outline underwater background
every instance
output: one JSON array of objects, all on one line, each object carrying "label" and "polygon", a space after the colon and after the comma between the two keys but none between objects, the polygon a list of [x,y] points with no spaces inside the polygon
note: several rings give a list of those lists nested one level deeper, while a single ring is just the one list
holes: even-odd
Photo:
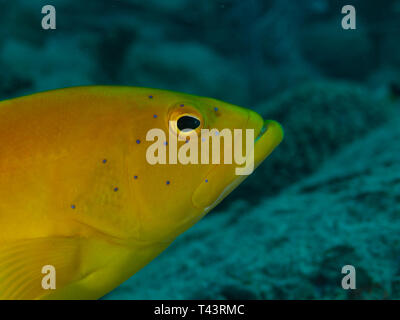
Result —
[{"label": "underwater background", "polygon": [[[295,0],[54,0],[0,0],[0,98],[5,99],[36,92],[63,87],[94,84],[108,84],[153,87],[212,97],[256,110],[265,118],[278,120],[285,128],[285,139],[264,164],[204,219],[180,237],[155,260],[104,298],[109,299],[400,299],[400,2],[396,0],[375,1]],[[55,6],[57,14],[57,30],[41,29],[42,7],[47,4]],[[352,4],[357,11],[357,30],[342,29],[342,6]],[[357,290],[344,290],[341,285],[343,265],[352,265],[356,268]]]}]

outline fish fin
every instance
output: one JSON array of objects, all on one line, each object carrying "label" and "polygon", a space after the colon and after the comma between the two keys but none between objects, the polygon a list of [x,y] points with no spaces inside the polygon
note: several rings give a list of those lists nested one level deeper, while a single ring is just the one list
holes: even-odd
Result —
[{"label": "fish fin", "polygon": [[[16,241],[8,243],[0,243],[0,299],[37,299],[59,289],[72,282],[82,277],[81,262],[81,258],[82,240],[78,238],[50,238],[42,238]],[[56,289],[44,289],[42,286],[42,279],[50,273],[42,268],[49,265],[53,266],[55,271]]]}]

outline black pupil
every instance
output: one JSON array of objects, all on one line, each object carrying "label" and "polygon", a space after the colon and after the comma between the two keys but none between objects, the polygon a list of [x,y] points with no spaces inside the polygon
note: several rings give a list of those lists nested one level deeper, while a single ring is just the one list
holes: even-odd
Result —
[{"label": "black pupil", "polygon": [[195,117],[189,116],[182,116],[182,117],[178,119],[177,124],[178,129],[182,131],[188,131],[193,130],[199,127],[200,125],[200,120]]}]

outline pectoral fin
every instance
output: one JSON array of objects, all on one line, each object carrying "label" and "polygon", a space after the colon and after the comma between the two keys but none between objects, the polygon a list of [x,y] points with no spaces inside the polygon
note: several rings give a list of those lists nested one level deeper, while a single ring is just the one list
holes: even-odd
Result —
[{"label": "pectoral fin", "polygon": [[[82,240],[74,238],[40,238],[0,244],[0,299],[37,299],[48,294],[52,291],[56,291],[68,284],[82,277],[82,271],[80,267]],[[52,272],[52,266],[55,270],[56,290],[44,289],[42,285],[42,280]],[[50,268],[43,268],[50,265]]]}]

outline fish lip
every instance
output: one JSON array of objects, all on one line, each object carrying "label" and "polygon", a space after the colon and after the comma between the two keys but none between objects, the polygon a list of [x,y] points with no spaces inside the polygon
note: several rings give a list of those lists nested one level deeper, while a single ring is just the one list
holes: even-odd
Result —
[{"label": "fish lip", "polygon": [[268,129],[268,120],[264,120],[263,126],[261,128],[258,134],[254,140],[255,143],[257,143],[257,142],[264,134]]},{"label": "fish lip", "polygon": [[254,160],[255,168],[266,158],[270,155],[273,150],[280,144],[284,137],[284,132],[282,126],[277,122],[273,120],[264,120],[264,123],[255,141],[254,148]]},{"label": "fish lip", "polygon": [[[283,138],[283,131],[281,125],[275,121],[271,120],[266,120],[256,113],[249,111],[248,117],[246,122],[244,128],[249,129],[253,129],[256,136],[253,147],[254,149],[254,170],[270,154],[281,141]],[[225,185],[220,184],[218,187],[220,193],[211,200],[211,196],[208,200],[200,198],[208,191],[210,187],[205,188],[206,185],[204,181],[219,180],[212,178],[218,177],[218,165],[213,165],[205,176],[203,182],[200,183],[192,194],[192,204],[198,209],[203,208],[203,215],[205,214],[219,203],[245,179],[249,175],[236,175],[235,172],[236,167],[232,166],[232,171],[224,171],[230,175],[224,177]],[[215,191],[218,188],[214,188]]]}]

